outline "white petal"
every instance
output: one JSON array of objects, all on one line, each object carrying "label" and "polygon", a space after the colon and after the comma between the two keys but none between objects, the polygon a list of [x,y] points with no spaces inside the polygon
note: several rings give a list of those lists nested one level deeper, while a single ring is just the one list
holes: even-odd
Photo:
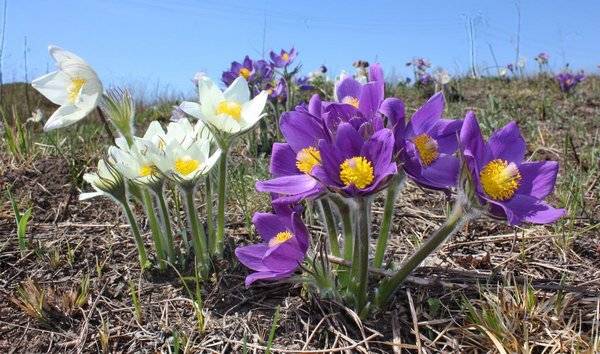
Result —
[{"label": "white petal", "polygon": [[226,115],[221,115],[217,116],[213,116],[208,119],[206,123],[223,132],[229,133],[230,134],[234,134],[238,133],[241,129],[240,123],[239,123],[234,119]]},{"label": "white petal", "polygon": [[179,108],[185,112],[187,114],[195,118],[199,119],[202,115],[201,105],[195,102],[183,101],[179,106]]},{"label": "white petal", "polygon": [[203,169],[202,173],[205,174],[209,172],[213,167],[219,159],[221,156],[222,151],[221,149],[217,149],[209,158],[206,162]]},{"label": "white petal", "polygon": [[160,137],[164,137],[165,136],[165,132],[162,127],[158,121],[152,121],[149,125],[143,137],[145,139],[150,139],[156,136]]},{"label": "white petal", "polygon": [[93,192],[81,193],[79,196],[79,201],[82,201],[90,199],[96,197],[105,195],[105,193],[100,191],[95,191],[97,192]]},{"label": "white petal", "polygon": [[250,91],[247,82],[244,77],[240,76],[235,79],[232,83],[223,93],[224,98],[229,101],[233,101],[241,104],[249,101],[250,97]]},{"label": "white petal", "polygon": [[259,120],[265,115],[262,113],[264,109],[268,95],[266,91],[262,91],[260,94],[255,97],[249,102],[245,104],[242,108],[241,116],[242,120],[242,131],[246,131],[250,129],[256,125]]},{"label": "white petal", "polygon": [[84,110],[74,106],[62,106],[57,109],[47,121],[44,127],[44,131],[49,131],[51,130],[65,127],[75,123],[87,116],[91,110]]},{"label": "white petal", "polygon": [[213,81],[205,77],[200,80],[198,85],[199,89],[199,101],[202,106],[202,111],[204,115],[214,114],[215,108],[217,104],[225,99],[223,94],[219,88],[215,85]]},{"label": "white petal", "polygon": [[57,63],[61,63],[66,61],[69,60],[78,61],[84,63],[86,62],[81,58],[73,53],[65,50],[59,47],[54,45],[50,45],[48,48],[49,53]]},{"label": "white petal", "polygon": [[68,90],[71,83],[70,77],[61,71],[56,71],[47,74],[32,81],[31,85],[34,88],[51,101],[58,105],[64,105],[69,103],[68,96]]}]

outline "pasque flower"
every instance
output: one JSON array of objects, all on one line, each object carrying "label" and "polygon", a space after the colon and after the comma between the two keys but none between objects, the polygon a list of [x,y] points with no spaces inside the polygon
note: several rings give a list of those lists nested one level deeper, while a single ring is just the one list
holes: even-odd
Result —
[{"label": "pasque flower", "polygon": [[273,71],[270,64],[263,60],[252,60],[247,55],[241,63],[235,61],[231,63],[230,69],[222,73],[222,82],[227,86],[231,85],[236,78],[242,77],[251,83],[256,84],[271,80],[273,75]]},{"label": "pasque flower", "polygon": [[[320,139],[329,139],[320,117],[312,114],[307,109],[298,108],[294,111],[284,113],[281,118],[280,130],[288,143],[274,143],[272,151],[270,172],[274,179],[256,182],[257,191],[273,193],[280,195],[274,202],[281,203],[294,203],[306,198],[314,198],[324,193],[324,188],[311,174],[315,166],[321,164],[321,156],[317,146]],[[310,107],[320,107],[321,103],[318,95],[314,95],[310,102]]]},{"label": "pasque flower", "polygon": [[555,76],[556,81],[557,81],[562,92],[569,93],[582,81],[586,78],[583,72],[579,72],[575,74],[571,72],[567,71],[563,71]]},{"label": "pasque flower", "polygon": [[51,45],[48,50],[58,66],[58,70],[45,75],[32,81],[32,86],[52,102],[60,106],[48,119],[44,127],[45,131],[61,128],[73,124],[87,116],[98,104],[103,92],[103,87],[95,71],[82,59],[76,55],[61,48]]},{"label": "pasque flower", "polygon": [[92,186],[95,192],[81,193],[78,200],[85,200],[99,196],[109,196],[120,200],[124,197],[125,191],[125,187],[123,179],[119,172],[111,165],[104,160],[100,159],[97,166],[97,171],[92,173],[86,173],[83,175],[83,179]]},{"label": "pasque flower", "polygon": [[371,195],[384,188],[387,182],[397,171],[396,163],[392,159],[394,147],[394,137],[391,130],[384,128],[377,131],[368,139],[364,140],[357,130],[349,123],[343,122],[338,126],[334,141],[319,140],[318,149],[320,153],[321,163],[313,167],[312,175],[333,191],[348,197],[355,197]]},{"label": "pasque flower", "polygon": [[396,149],[402,152],[405,172],[418,183],[430,188],[441,189],[449,188],[456,185],[459,169],[459,160],[453,155],[458,147],[458,133],[461,128],[462,120],[443,119],[442,115],[444,111],[444,95],[440,92],[431,97],[426,103],[415,112],[402,132],[402,124],[398,125],[395,132],[396,144]]},{"label": "pasque flower", "polygon": [[309,233],[302,221],[299,212],[295,211],[287,212],[283,210],[276,210],[276,214],[264,213],[255,213],[253,219],[256,229],[262,239],[263,243],[248,246],[238,247],[235,253],[240,262],[255,272],[246,277],[245,283],[247,287],[258,280],[275,280],[290,277],[304,260],[308,247]]},{"label": "pasque flower", "polygon": [[297,54],[295,48],[288,51],[281,49],[280,53],[278,54],[272,51],[270,52],[270,56],[273,66],[277,68],[282,68],[286,67],[293,62]]},{"label": "pasque flower", "polygon": [[192,102],[183,102],[180,106],[182,110],[191,116],[200,119],[207,125],[215,130],[229,134],[237,134],[242,133],[250,129],[264,116],[263,111],[268,94],[264,90],[250,101],[250,91],[246,79],[240,76],[234,80],[232,84],[223,92],[217,87],[211,79],[205,77],[200,79],[198,86],[199,88],[199,99],[200,103]]},{"label": "pasque flower", "polygon": [[464,121],[460,136],[460,148],[471,176],[471,180],[480,201],[489,206],[489,210],[492,215],[507,220],[509,224],[514,225],[524,222],[544,224],[553,222],[565,214],[565,209],[557,209],[542,201],[553,191],[558,170],[558,163],[554,161],[526,162],[524,158],[526,149],[525,142],[515,122],[511,122],[493,134],[486,143],[483,138],[478,123],[474,114],[469,111]]}]

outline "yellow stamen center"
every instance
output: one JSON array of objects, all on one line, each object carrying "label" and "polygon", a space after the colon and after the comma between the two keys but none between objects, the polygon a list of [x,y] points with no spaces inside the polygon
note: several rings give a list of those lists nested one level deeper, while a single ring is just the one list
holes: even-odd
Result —
[{"label": "yellow stamen center", "polygon": [[216,108],[216,113],[219,114],[224,114],[229,116],[239,122],[241,115],[242,106],[237,102],[224,100],[219,103]]},{"label": "yellow stamen center", "polygon": [[503,201],[512,198],[518,188],[519,188],[522,177],[517,167],[513,162],[509,163],[505,160],[499,159],[495,159],[486,164],[480,172],[480,182],[485,193],[492,199]]},{"label": "yellow stamen center", "polygon": [[296,155],[296,167],[302,172],[308,174],[312,171],[313,167],[321,163],[321,156],[319,151],[315,148],[311,146],[303,149]]},{"label": "yellow stamen center", "polygon": [[284,53],[281,55],[281,59],[285,62],[288,62],[289,60],[289,55],[288,53]]},{"label": "yellow stamen center", "polygon": [[68,101],[72,104],[74,104],[77,100],[80,94],[81,90],[83,86],[86,82],[86,80],[82,78],[77,77],[72,79],[71,80],[71,84],[68,89]]},{"label": "yellow stamen center", "polygon": [[239,75],[243,77],[247,80],[250,75],[251,75],[251,71],[249,69],[245,68],[241,68],[239,71]]},{"label": "yellow stamen center", "polygon": [[342,103],[351,105],[356,108],[358,109],[359,105],[359,99],[355,97],[349,96],[347,96],[342,99]]},{"label": "yellow stamen center", "polygon": [[374,179],[374,170],[371,162],[362,156],[358,156],[345,160],[340,166],[340,179],[345,186],[353,185],[360,189],[362,189],[370,185]]},{"label": "yellow stamen center", "polygon": [[200,161],[193,159],[189,157],[185,157],[181,158],[178,158],[175,162],[175,171],[184,176],[186,176],[192,173],[198,169],[200,165]]},{"label": "yellow stamen center", "polygon": [[146,177],[150,176],[158,174],[157,173],[157,171],[156,166],[152,165],[144,165],[139,168],[138,173],[140,176],[141,177]]},{"label": "yellow stamen center", "polygon": [[427,134],[423,133],[415,137],[413,141],[417,150],[419,157],[421,161],[424,166],[429,166],[433,162],[439,157],[438,146],[437,142]]},{"label": "yellow stamen center", "polygon": [[293,236],[292,232],[286,231],[281,231],[283,232],[279,232],[276,236],[269,240],[269,244],[268,242],[269,247],[274,247],[278,245],[280,245],[286,242],[292,238]]}]

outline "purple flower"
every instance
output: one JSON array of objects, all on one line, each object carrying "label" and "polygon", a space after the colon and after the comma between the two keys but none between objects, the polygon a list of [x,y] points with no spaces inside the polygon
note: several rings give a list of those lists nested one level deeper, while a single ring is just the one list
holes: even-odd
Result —
[{"label": "purple flower", "polygon": [[453,155],[458,147],[458,134],[462,125],[462,120],[442,119],[444,108],[444,95],[440,92],[431,97],[426,103],[415,112],[403,132],[400,124],[395,131],[396,149],[402,152],[402,160],[407,174],[418,183],[426,187],[437,189],[446,189],[456,185],[459,172],[459,160]]},{"label": "purple flower", "polygon": [[225,85],[229,86],[236,78],[240,76],[244,77],[248,81],[249,81],[254,69],[253,65],[253,61],[247,55],[241,63],[235,61],[231,63],[230,70],[223,72],[222,76],[222,80]]},{"label": "purple flower", "polygon": [[397,171],[396,163],[392,159],[394,147],[394,137],[392,131],[385,128],[378,130],[366,141],[352,124],[344,122],[338,126],[334,141],[321,140],[318,145],[322,164],[313,167],[312,174],[332,191],[339,193],[347,197],[365,196],[373,194],[386,187],[386,183]]},{"label": "purple flower", "polygon": [[267,84],[266,89],[268,93],[269,91],[269,97],[272,101],[281,102],[285,102],[287,98],[287,90],[286,83],[285,79],[281,78],[276,84],[272,83]]},{"label": "purple flower", "polygon": [[418,75],[418,83],[421,85],[429,85],[433,83],[433,79],[431,75],[428,73],[425,72]]},{"label": "purple flower", "polygon": [[300,90],[305,91],[313,90],[315,88],[314,87],[310,82],[310,81],[309,77],[305,76],[301,76],[296,79],[296,84]]},{"label": "purple flower", "polygon": [[568,71],[564,71],[555,76],[556,81],[557,81],[562,92],[569,93],[582,81],[586,78],[583,72],[584,71],[574,74]]},{"label": "purple flower", "polygon": [[[353,78],[348,76],[339,82],[336,86],[336,96],[339,103],[351,106],[357,109],[366,119],[373,117],[377,112],[384,97],[384,83],[383,72],[381,68],[377,63],[369,67],[369,83],[362,84]],[[347,107],[340,109],[348,111]]]},{"label": "purple flower", "polygon": [[253,219],[256,229],[262,239],[263,243],[235,248],[235,254],[240,262],[255,272],[247,276],[245,280],[246,288],[258,280],[274,280],[286,278],[292,275],[304,259],[308,248],[309,233],[298,212],[294,211],[287,212],[279,208],[275,214],[265,213],[255,213]]},{"label": "purple flower", "polygon": [[225,85],[229,86],[237,77],[242,76],[250,83],[255,85],[264,82],[270,82],[273,75],[273,71],[271,65],[264,60],[251,60],[247,55],[241,63],[235,61],[231,63],[230,70],[223,72],[222,76],[222,80]]},{"label": "purple flower", "polygon": [[542,200],[553,191],[558,170],[558,163],[554,161],[525,162],[524,157],[526,149],[525,142],[515,122],[511,122],[501,129],[497,131],[485,143],[476,118],[473,112],[467,112],[460,135],[460,147],[480,201],[489,205],[491,214],[507,220],[510,225],[514,225],[524,222],[543,224],[553,222],[565,214],[565,210],[553,208]]},{"label": "purple flower", "polygon": [[534,59],[535,60],[541,65],[547,64],[549,60],[549,54],[544,52],[542,52],[538,54]]},{"label": "purple flower", "polygon": [[270,56],[273,66],[277,68],[283,68],[288,66],[295,58],[297,54],[297,53],[294,47],[290,51],[286,51],[282,49],[279,54],[276,54],[276,53],[272,51],[270,52]]},{"label": "purple flower", "polygon": [[509,65],[508,63],[506,67],[511,73],[514,72],[514,66],[511,62]]},{"label": "purple flower", "polygon": [[279,195],[273,203],[295,203],[307,198],[315,198],[323,194],[325,189],[316,179],[311,176],[313,169],[321,163],[321,155],[318,149],[318,142],[323,139],[329,139],[320,116],[321,102],[317,94],[310,99],[308,110],[304,108],[299,107],[294,111],[287,112],[282,115],[280,122],[280,129],[287,143],[274,143],[272,151],[270,172],[274,179],[256,182],[256,189],[260,192],[267,192]]}]

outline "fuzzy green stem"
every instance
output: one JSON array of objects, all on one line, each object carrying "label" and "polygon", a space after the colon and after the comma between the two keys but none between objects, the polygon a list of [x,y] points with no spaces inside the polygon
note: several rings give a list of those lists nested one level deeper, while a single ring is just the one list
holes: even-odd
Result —
[{"label": "fuzzy green stem", "polygon": [[374,267],[379,268],[382,266],[384,256],[391,228],[391,221],[393,217],[394,206],[397,195],[401,185],[405,178],[404,174],[397,174],[392,180],[387,190],[387,194],[384,208],[384,212],[380,232],[377,241],[375,254],[373,262]]},{"label": "fuzzy green stem", "polygon": [[208,248],[213,249],[214,247],[213,243],[215,238],[214,233],[213,210],[212,188],[212,184],[210,172],[206,175],[205,188],[205,192],[206,214],[207,220],[208,242]]},{"label": "fuzzy green stem", "polygon": [[469,218],[465,212],[462,203],[456,202],[452,211],[443,225],[437,229],[435,233],[428,238],[416,252],[403,263],[398,271],[389,279],[383,282],[377,291],[375,299],[376,304],[380,307],[386,304],[393,293],[413,270],[421,264],[423,260],[438,248],[447,239],[462,227],[462,226]]},{"label": "fuzzy green stem", "polygon": [[337,230],[333,213],[328,199],[324,198],[319,200],[319,203],[324,217],[328,235],[329,244],[330,252],[335,256],[340,257],[340,251]]},{"label": "fuzzy green stem", "polygon": [[160,208],[161,218],[164,224],[166,247],[166,253],[170,262],[174,262],[175,260],[176,251],[170,218],[170,215],[162,186],[156,193],[159,203]]},{"label": "fuzzy green stem", "polygon": [[159,264],[160,269],[165,269],[166,266],[164,262],[165,257],[164,248],[162,244],[162,231],[156,215],[153,199],[150,193],[147,189],[142,189],[142,197],[145,211],[148,218],[153,240],[157,253],[157,257]]},{"label": "fuzzy green stem", "polygon": [[132,232],[138,253],[141,269],[144,270],[150,266],[143,240],[141,236],[139,228],[136,220],[126,199],[120,201],[120,202],[125,213]]},{"label": "fuzzy green stem", "polygon": [[209,260],[206,237],[203,226],[200,224],[194,202],[194,187],[187,187],[183,189],[187,214],[188,223],[191,230],[192,238],[192,244],[194,249],[196,264],[200,266],[202,274],[206,276],[209,267],[208,260]]},{"label": "fuzzy green stem", "polygon": [[356,313],[363,317],[367,305],[368,289],[368,273],[369,257],[370,223],[370,197],[357,198],[356,222],[357,226],[356,230],[355,247],[355,251],[354,258],[356,263],[353,264],[353,272],[357,277],[357,287],[355,291],[356,307]]},{"label": "fuzzy green stem", "polygon": [[222,255],[223,251],[225,220],[226,188],[227,161],[228,149],[222,149],[222,155],[219,164],[218,199],[217,221],[217,225],[216,236],[214,243],[213,253],[218,256]]}]

